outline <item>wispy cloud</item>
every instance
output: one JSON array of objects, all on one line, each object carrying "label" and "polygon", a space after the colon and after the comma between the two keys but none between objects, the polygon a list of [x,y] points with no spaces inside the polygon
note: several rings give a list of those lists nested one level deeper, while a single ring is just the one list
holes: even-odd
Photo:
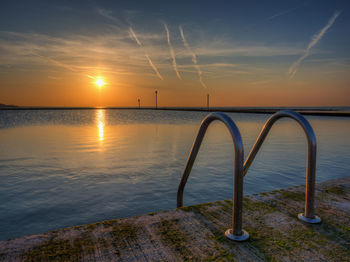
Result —
[{"label": "wispy cloud", "polygon": [[[49,74],[65,71],[70,74],[97,75],[116,75],[122,77],[132,75],[138,75],[138,80],[142,76],[149,78],[154,76],[154,69],[148,70],[150,66],[149,59],[145,55],[145,48],[153,62],[157,61],[156,65],[160,72],[172,73],[174,69],[169,62],[169,46],[164,41],[164,32],[149,32],[137,33],[137,39],[149,43],[143,49],[137,44],[131,44],[130,40],[138,42],[132,36],[128,25],[125,29],[113,31],[116,33],[111,35],[110,30],[91,35],[83,34],[68,34],[57,36],[35,33],[27,33],[0,31],[0,66],[9,70],[26,70],[31,71],[35,68],[40,68]],[[255,45],[231,43],[224,39],[216,39],[216,41],[202,40],[200,44],[195,46],[196,55],[205,58],[200,65],[200,69],[206,79],[235,77],[239,74],[246,72],[252,74],[263,74],[260,70],[264,68],[264,75],[272,70],[268,67],[257,67],[245,62],[244,57],[276,57],[290,55],[301,56],[305,50],[297,48],[293,45],[263,45],[256,42]],[[176,53],[177,67],[183,79],[182,71],[198,74],[197,68],[193,65],[193,61],[188,60],[189,53],[182,40],[178,42],[172,39],[171,43]],[[240,64],[232,64],[236,56],[240,57]],[[158,81],[158,77],[153,80]]]},{"label": "wispy cloud", "polygon": [[[163,80],[163,78],[156,67],[153,63],[151,59],[146,51],[147,50],[144,50],[145,54],[145,56],[147,59],[150,65],[154,71],[157,76],[162,80]],[[132,28],[131,26],[129,29],[129,30],[133,39],[135,40],[140,47],[144,49],[143,46],[143,45],[140,41]]]},{"label": "wispy cloud", "polygon": [[148,60],[150,65],[158,77],[162,80],[163,80],[163,78],[156,67],[153,63],[148,54],[146,53],[145,52],[145,56]]},{"label": "wispy cloud", "polygon": [[196,54],[194,53],[186,40],[185,36],[184,35],[183,30],[181,26],[179,26],[180,33],[182,38],[183,42],[184,45],[191,54],[192,56],[192,60],[195,68],[196,68],[199,78],[199,80],[202,86],[205,88],[207,87],[203,81],[202,76],[202,72],[197,62]]},{"label": "wispy cloud", "polygon": [[97,79],[97,77],[89,75],[86,76],[89,78],[95,80]]},{"label": "wispy cloud", "polygon": [[303,4],[289,9],[278,13],[271,16],[267,18],[267,20],[271,20],[276,18],[287,14],[292,12],[305,5],[305,3],[303,3]]},{"label": "wispy cloud", "polygon": [[45,60],[50,63],[57,66],[67,69],[73,72],[77,72],[77,70],[73,67],[69,65],[56,60],[51,58],[47,56],[43,56],[33,51],[32,54],[36,56],[41,58],[41,59]]},{"label": "wispy cloud", "polygon": [[169,46],[169,50],[171,55],[172,60],[172,64],[175,72],[176,72],[177,77],[181,80],[182,79],[180,75],[178,70],[176,61],[175,54],[173,47],[170,40],[170,34],[167,26],[164,22],[165,31],[166,30],[168,46]]},{"label": "wispy cloud", "polygon": [[76,35],[67,35],[63,37],[53,37],[48,35],[33,33],[20,33],[0,31],[0,66],[10,66],[19,70],[32,70],[33,65],[41,67],[51,71],[60,68],[73,73],[78,73],[94,75],[98,72],[105,74],[127,75],[134,74],[145,74],[144,66],[145,67],[150,65],[139,57],[142,53],[140,49],[130,46],[130,37],[128,33],[121,36],[105,35],[96,36]]},{"label": "wispy cloud", "polygon": [[140,42],[133,29],[130,27],[129,29],[131,34],[133,38],[137,43],[140,47],[143,47],[142,43]]},{"label": "wispy cloud", "polygon": [[115,18],[112,14],[112,12],[102,8],[98,8],[97,10],[96,8],[97,13],[104,17],[113,21],[117,23],[120,23],[120,20]]},{"label": "wispy cloud", "polygon": [[336,11],[329,20],[327,24],[323,27],[319,33],[314,35],[312,38],[311,42],[308,45],[304,53],[297,61],[292,64],[288,70],[288,74],[290,78],[293,78],[297,71],[299,66],[303,60],[307,58],[310,54],[310,50],[319,42],[327,31],[333,24],[338,16],[339,16],[341,12],[337,11]]}]

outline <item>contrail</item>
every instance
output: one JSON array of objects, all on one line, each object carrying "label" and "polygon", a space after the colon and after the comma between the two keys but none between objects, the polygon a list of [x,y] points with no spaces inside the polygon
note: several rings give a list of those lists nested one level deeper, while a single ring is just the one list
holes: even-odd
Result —
[{"label": "contrail", "polygon": [[268,18],[267,19],[267,20],[271,20],[277,17],[290,13],[296,10],[304,5],[304,2],[303,4],[293,8],[286,10],[271,16]]},{"label": "contrail", "polygon": [[121,23],[119,19],[115,18],[112,14],[113,13],[107,10],[102,8],[98,8],[97,11],[97,13],[106,18],[119,24],[120,23]]},{"label": "contrail", "polygon": [[323,27],[320,32],[312,37],[312,40],[307,47],[304,54],[295,62],[292,64],[288,70],[288,72],[290,79],[293,78],[297,71],[298,67],[304,59],[308,57],[310,55],[310,51],[322,38],[328,29],[332,26],[336,19],[340,14],[342,12],[336,11],[333,15],[329,20],[326,26]]},{"label": "contrail", "polygon": [[162,80],[163,80],[163,78],[156,67],[153,63],[151,59],[148,54],[144,48],[143,44],[140,41],[137,37],[135,33],[132,28],[131,26],[129,29],[131,34],[133,38],[139,46],[143,49],[145,53],[145,57],[147,58],[150,65],[154,71],[157,76]]},{"label": "contrail", "polygon": [[153,69],[158,77],[162,80],[163,80],[163,78],[156,67],[153,63],[152,61],[146,52],[145,51],[145,55],[148,60],[150,65]]},{"label": "contrail", "polygon": [[192,50],[185,38],[182,27],[180,25],[179,28],[180,32],[184,45],[191,54],[192,56],[192,60],[195,68],[196,68],[199,78],[199,80],[201,84],[204,88],[208,88],[207,87],[204,83],[202,79],[202,71],[200,69],[199,65],[197,63],[197,59],[195,54]]},{"label": "contrail", "polygon": [[140,42],[132,28],[130,26],[130,32],[132,36],[137,43],[140,47],[143,47],[142,43]]},{"label": "contrail", "polygon": [[175,53],[170,40],[170,34],[167,26],[164,22],[164,26],[166,31],[168,44],[170,52],[172,59],[172,64],[177,76],[180,80],[182,79],[179,73],[176,62]]}]

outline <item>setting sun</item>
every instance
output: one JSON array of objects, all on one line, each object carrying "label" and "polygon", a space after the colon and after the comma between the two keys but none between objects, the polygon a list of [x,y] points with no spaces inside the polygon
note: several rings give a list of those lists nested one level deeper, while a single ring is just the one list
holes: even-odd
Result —
[{"label": "setting sun", "polygon": [[95,82],[98,87],[101,88],[104,84],[105,86],[105,83],[103,79],[101,78],[97,78],[96,82]]}]

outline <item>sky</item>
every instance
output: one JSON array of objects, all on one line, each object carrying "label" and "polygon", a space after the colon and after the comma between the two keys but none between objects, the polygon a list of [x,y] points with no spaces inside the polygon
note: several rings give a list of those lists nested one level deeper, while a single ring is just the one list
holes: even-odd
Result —
[{"label": "sky", "polygon": [[[106,1],[89,0],[81,1],[36,1],[2,0],[0,4],[0,103],[24,106],[71,106],[122,107],[137,106],[139,98],[142,106],[153,106],[155,102],[155,90],[158,90],[158,106],[206,106],[206,94],[210,94],[210,106],[350,106],[350,0],[314,1],[287,0],[265,1]],[[102,78],[105,84],[100,87],[95,83]]]}]

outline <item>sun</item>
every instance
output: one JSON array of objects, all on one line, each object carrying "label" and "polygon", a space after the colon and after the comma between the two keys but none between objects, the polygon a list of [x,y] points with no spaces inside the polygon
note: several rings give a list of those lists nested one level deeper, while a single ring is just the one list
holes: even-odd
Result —
[{"label": "sun", "polygon": [[105,83],[103,79],[99,77],[98,79],[97,77],[95,84],[96,82],[96,84],[100,89],[104,84],[105,86]]}]

